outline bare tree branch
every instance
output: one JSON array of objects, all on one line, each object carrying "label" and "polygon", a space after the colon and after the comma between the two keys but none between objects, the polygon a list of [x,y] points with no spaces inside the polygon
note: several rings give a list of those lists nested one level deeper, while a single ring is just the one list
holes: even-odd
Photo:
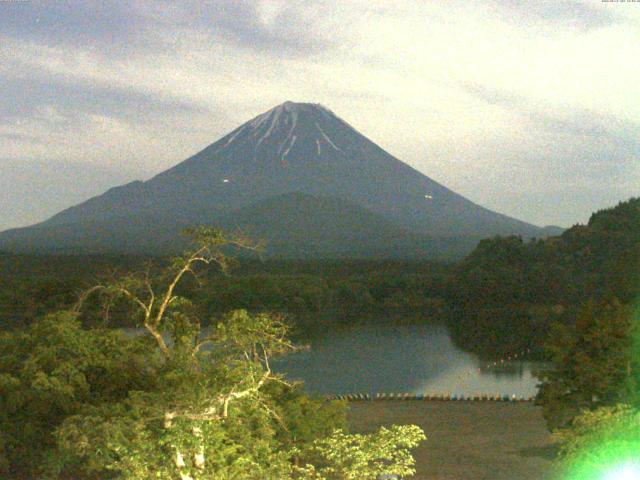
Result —
[{"label": "bare tree branch", "polygon": [[[191,253],[177,262],[177,268],[170,277],[168,285],[160,294],[156,293],[150,278],[150,265],[148,265],[142,277],[132,275],[119,280],[114,280],[111,285],[96,285],[81,293],[78,301],[74,307],[74,311],[79,312],[89,296],[96,292],[101,291],[125,297],[135,305],[140,308],[143,314],[143,326],[154,338],[160,350],[166,358],[170,358],[172,354],[163,337],[161,330],[168,309],[178,297],[174,293],[176,288],[184,276],[190,272],[199,283],[198,276],[194,269],[198,264],[208,265],[213,263],[219,266],[221,270],[226,271],[230,260],[219,249],[227,244],[254,251],[261,249],[261,245],[251,240],[239,232],[235,234],[224,234],[219,230],[208,227],[195,228],[187,231],[199,246]],[[193,354],[195,356],[202,346],[212,341],[211,337],[195,343]],[[144,289],[147,295],[138,295],[136,289]]]}]

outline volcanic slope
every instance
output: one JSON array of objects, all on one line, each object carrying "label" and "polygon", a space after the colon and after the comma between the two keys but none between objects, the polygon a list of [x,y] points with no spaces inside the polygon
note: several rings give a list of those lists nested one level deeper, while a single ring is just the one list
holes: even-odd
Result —
[{"label": "volcanic slope", "polygon": [[[461,244],[472,245],[469,240],[499,234],[519,234],[525,236],[544,236],[544,229],[483,208],[439,184],[386,152],[328,109],[318,104],[285,102],[247,122],[193,156],[145,182],[137,181],[115,188],[59,213],[35,226],[0,233],[0,249],[14,251],[163,253],[175,247],[179,230],[188,225],[263,225],[255,231],[267,239],[278,237],[278,256],[288,256],[285,239],[277,222],[269,229],[270,219],[284,214],[292,217],[284,232],[296,238],[295,244],[306,241],[319,246],[313,251],[320,257],[338,251],[348,257],[348,244],[367,243],[363,251],[388,253],[382,255],[402,256],[401,245],[410,245],[412,250],[428,252],[427,256],[439,256],[432,246],[445,243],[442,238],[465,238]],[[344,220],[352,217],[358,210],[356,224]],[[330,230],[334,232],[329,243],[325,233]],[[292,215],[303,210],[305,215]],[[343,235],[335,234],[343,228]]]}]

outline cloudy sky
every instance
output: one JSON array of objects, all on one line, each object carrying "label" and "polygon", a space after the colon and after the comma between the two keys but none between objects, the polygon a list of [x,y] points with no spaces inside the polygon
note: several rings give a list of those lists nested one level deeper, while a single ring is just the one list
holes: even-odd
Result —
[{"label": "cloudy sky", "polygon": [[389,152],[439,182],[484,206],[540,225],[553,224],[567,226],[587,220],[590,212],[640,194],[640,3],[548,0],[407,1],[353,0],[339,2],[283,0],[188,2],[127,0],[119,2],[0,0],[0,230],[34,223],[119,183],[150,177],[194,153],[252,117],[286,100],[317,102],[328,107]]}]

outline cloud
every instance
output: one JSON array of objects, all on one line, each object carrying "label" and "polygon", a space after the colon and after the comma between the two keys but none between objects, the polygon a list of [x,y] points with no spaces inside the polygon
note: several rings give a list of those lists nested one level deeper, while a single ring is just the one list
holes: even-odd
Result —
[{"label": "cloud", "polygon": [[280,55],[308,54],[331,43],[329,35],[322,35],[315,27],[315,17],[323,9],[321,4],[311,5],[307,2],[270,0],[218,0],[214,2],[160,0],[153,2],[137,0],[129,1],[118,0],[105,3],[89,3],[77,0],[62,2],[33,1],[25,2],[5,2],[13,4],[2,6],[4,15],[0,16],[0,31],[11,38],[60,48],[83,46],[107,57],[125,58],[152,55],[160,48],[172,49],[179,45],[183,34],[196,34],[224,41],[232,46],[262,52],[269,50]]},{"label": "cloud", "polygon": [[573,28],[584,31],[615,25],[624,19],[612,8],[606,8],[591,1],[540,1],[524,2],[517,0],[495,0],[490,3],[493,12],[505,20],[516,24],[536,27],[557,28]]},{"label": "cloud", "polygon": [[112,186],[130,181],[136,178],[140,173],[132,169],[122,168],[110,168],[88,163],[50,160],[44,156],[37,160],[0,158],[1,173],[0,178],[0,203],[3,207],[0,217],[0,230],[32,224],[43,220],[63,209],[80,202],[89,197],[103,193]]},{"label": "cloud", "polygon": [[130,167],[148,177],[194,153],[248,119],[286,100],[319,102],[326,105],[399,158],[481,204],[542,223],[571,223],[595,207],[590,202],[563,203],[563,208],[513,208],[514,185],[527,192],[551,190],[562,184],[594,190],[605,183],[622,198],[634,190],[628,186],[640,179],[637,164],[640,117],[640,69],[632,59],[640,58],[640,9],[631,6],[582,1],[552,2],[518,2],[514,0],[484,0],[480,2],[403,2],[354,0],[342,2],[259,0],[220,0],[215,2],[117,1],[106,5],[75,1],[63,2],[0,2],[0,75],[5,93],[0,98],[0,158],[40,160],[44,158],[114,167]]},{"label": "cloud", "polygon": [[[79,117],[88,113],[99,113],[110,116],[126,118],[132,121],[144,121],[149,120],[145,115],[156,116],[161,113],[168,115],[182,113],[204,113],[208,110],[201,105],[175,98],[168,98],[126,88],[120,86],[93,84],[55,74],[40,73],[37,77],[19,76],[12,78],[5,77],[3,84],[4,95],[0,98],[0,111],[4,120],[18,120],[33,117],[42,117],[41,106],[47,106],[49,116],[53,115],[53,104],[56,111],[63,111],[65,115]],[[60,113],[49,119],[54,123],[62,118]]]},{"label": "cloud", "polygon": [[119,1],[105,3],[99,2],[85,2],[74,0],[59,2],[49,2],[45,0],[31,0],[27,2],[4,2],[0,7],[0,31],[7,36],[28,43],[35,43],[59,48],[82,46],[99,50],[108,56],[131,55],[143,43],[145,30],[150,26],[145,17],[131,8],[135,3]]}]

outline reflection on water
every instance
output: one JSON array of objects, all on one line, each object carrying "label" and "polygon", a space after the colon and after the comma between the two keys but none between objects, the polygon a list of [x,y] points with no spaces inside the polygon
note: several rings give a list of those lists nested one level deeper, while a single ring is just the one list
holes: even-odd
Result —
[{"label": "reflection on water", "polygon": [[509,361],[495,365],[482,362],[474,355],[462,351],[454,346],[444,326],[423,324],[411,325],[358,324],[345,328],[331,327],[311,335],[308,341],[311,348],[278,360],[274,369],[287,374],[290,379],[302,379],[309,392],[321,394],[372,393],[416,393],[470,395],[476,394],[530,396],[535,395],[537,381],[530,372],[536,367],[531,362]]}]

